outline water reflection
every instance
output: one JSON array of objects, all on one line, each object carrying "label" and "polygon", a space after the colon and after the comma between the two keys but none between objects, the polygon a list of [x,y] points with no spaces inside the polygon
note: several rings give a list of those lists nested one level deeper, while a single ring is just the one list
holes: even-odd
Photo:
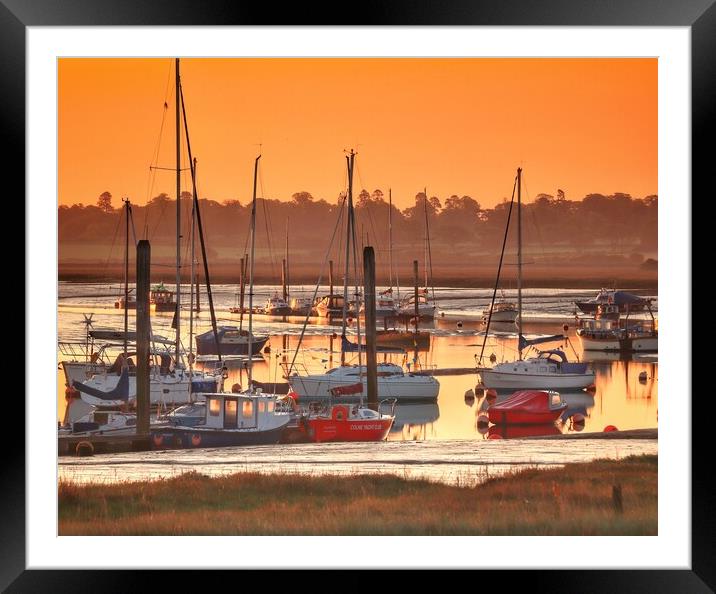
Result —
[{"label": "water reflection", "polygon": [[431,425],[439,419],[440,413],[438,403],[400,403],[396,406],[395,413],[395,420],[390,433],[397,433],[413,435],[415,431],[425,431],[427,425]]},{"label": "water reflection", "polygon": [[[474,393],[478,376],[470,370],[475,368],[475,357],[480,352],[484,331],[480,321],[467,321],[458,329],[454,320],[438,319],[433,327],[429,351],[397,354],[380,353],[379,360],[404,365],[410,363],[412,369],[462,369],[461,375],[439,375],[440,392],[436,403],[404,404],[398,406],[396,424],[388,440],[421,440],[484,439],[476,425],[476,414],[486,409],[486,398]],[[570,328],[569,335],[578,357],[589,361],[596,371],[595,392],[562,393],[569,407],[561,419],[566,422],[560,430],[573,431],[571,419],[576,415],[584,416],[583,431],[602,431],[605,426],[613,425],[621,429],[653,428],[657,426],[658,390],[658,358],[653,356],[621,356],[617,354],[583,353]],[[285,385],[285,365],[294,362],[299,373],[317,373],[340,364],[340,340],[336,333],[338,327],[312,322],[307,326],[301,349],[296,353],[301,324],[290,321],[286,323],[257,321],[254,332],[271,332],[268,351],[254,361],[253,378],[266,384]],[[511,330],[499,331],[492,327],[485,350],[485,357],[493,353],[498,361],[516,356],[516,327],[512,324]],[[60,309],[58,319],[60,340],[84,340],[83,314],[88,308]],[[227,363],[226,390],[236,383],[246,385],[246,366],[238,362]],[[121,320],[117,313],[105,311],[94,318],[94,328],[117,328]],[[539,334],[562,332],[562,323],[552,324],[525,324],[525,332]],[[157,315],[152,320],[154,333],[171,336],[171,316]],[[64,413],[64,379],[58,369],[58,421]],[[196,324],[198,333],[210,329],[209,314],[202,312]],[[357,363],[357,352],[347,359],[347,363]],[[473,390],[473,398],[464,396],[468,390]],[[186,333],[182,340],[187,346],[189,338]],[[181,327],[188,333],[188,322]],[[500,399],[508,394],[497,394]]]}]

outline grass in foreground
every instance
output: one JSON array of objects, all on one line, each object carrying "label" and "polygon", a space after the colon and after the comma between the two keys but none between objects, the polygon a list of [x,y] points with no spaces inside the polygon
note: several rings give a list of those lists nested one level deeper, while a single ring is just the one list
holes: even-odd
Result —
[{"label": "grass in foreground", "polygon": [[[137,482],[109,485],[59,484],[59,535],[657,535],[657,456],[639,456],[617,460],[602,460],[581,464],[572,464],[560,469],[532,469],[489,480],[476,487],[457,487],[390,476],[363,476],[355,477],[243,474],[214,478],[193,474],[152,482]],[[621,488],[621,510],[614,492],[614,485]]]}]

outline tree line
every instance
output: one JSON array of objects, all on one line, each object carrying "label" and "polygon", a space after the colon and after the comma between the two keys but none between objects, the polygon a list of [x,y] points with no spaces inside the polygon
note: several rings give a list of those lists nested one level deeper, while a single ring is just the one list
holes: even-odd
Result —
[{"label": "tree line", "polygon": [[[561,189],[552,194],[541,193],[522,206],[523,246],[537,254],[577,253],[586,250],[616,253],[639,260],[640,256],[656,252],[658,197],[654,195],[638,198],[625,193],[607,195],[592,193],[577,200],[569,200]],[[448,257],[456,248],[467,249],[469,253],[500,253],[511,201],[505,199],[492,208],[483,208],[478,200],[468,195],[433,196],[417,193],[411,206],[401,209],[389,204],[387,192],[377,189],[371,192],[363,189],[354,196],[358,244],[372,244],[381,252],[387,252],[389,217],[391,221],[394,250],[401,253],[414,253],[417,259],[423,253],[427,227],[433,254]],[[329,201],[302,190],[293,194],[290,200],[259,199],[257,206],[257,245],[265,254],[267,249],[280,259],[287,229],[291,252],[319,262],[325,253],[343,207],[344,195]],[[102,192],[95,205],[72,204],[58,207],[59,243],[123,244],[123,207],[109,192]],[[235,259],[235,254],[242,254],[248,237],[251,203],[235,199],[220,202],[204,197],[199,201],[202,221],[210,255],[219,259]],[[155,243],[173,245],[176,232],[176,201],[162,192],[144,205],[132,205],[132,217],[138,238],[146,237]],[[182,195],[184,223],[183,237],[188,238],[192,201],[189,192]],[[334,243],[338,244],[344,236],[345,219],[341,219]],[[513,217],[509,245],[514,246],[516,221]],[[97,254],[101,261],[107,255]]]}]

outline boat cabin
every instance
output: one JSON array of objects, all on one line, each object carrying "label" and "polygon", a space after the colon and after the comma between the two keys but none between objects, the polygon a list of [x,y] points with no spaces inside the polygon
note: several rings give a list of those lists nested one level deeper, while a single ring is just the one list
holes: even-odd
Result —
[{"label": "boat cabin", "polygon": [[214,429],[246,429],[258,427],[265,424],[266,418],[282,412],[281,410],[276,410],[276,399],[273,395],[251,394],[235,394],[214,393],[205,395],[205,418],[204,427]]},{"label": "boat cabin", "polygon": [[162,283],[153,286],[150,291],[150,303],[155,304],[161,305],[172,304],[174,303],[174,292],[166,288],[164,284]]}]

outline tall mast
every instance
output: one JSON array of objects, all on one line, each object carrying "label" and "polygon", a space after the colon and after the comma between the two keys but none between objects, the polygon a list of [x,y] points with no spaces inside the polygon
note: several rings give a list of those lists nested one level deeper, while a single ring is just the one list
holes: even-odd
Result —
[{"label": "tall mast", "polygon": [[181,208],[180,203],[181,181],[180,126],[180,61],[178,57],[175,60],[175,122],[176,144],[176,324],[175,347],[175,365],[179,365],[180,349],[180,324],[181,302],[181,264],[180,260],[181,254]]},{"label": "tall mast", "polygon": [[388,216],[389,238],[389,283],[391,290],[393,286],[393,273],[392,232],[392,191],[389,187],[389,211]]},{"label": "tall mast", "polygon": [[[205,244],[196,182],[196,173],[197,159],[192,157],[191,146],[183,94],[180,86],[180,94],[188,156],[190,165],[193,195],[192,196],[193,213],[198,231],[201,249],[206,287],[213,332],[219,361],[222,361],[220,341],[219,341],[215,311],[213,304],[213,299]],[[196,287],[196,291],[197,311],[199,303],[199,284],[197,278]]]},{"label": "tall mast", "polygon": [[517,174],[517,238],[518,243],[517,250],[517,278],[518,300],[518,359],[522,361],[522,243],[521,212],[521,179],[522,169],[518,167]]},{"label": "tall mast", "polygon": [[[190,259],[191,263],[190,282],[190,304],[189,311],[190,315],[189,322],[189,355],[188,359],[190,376],[192,374],[193,358],[193,324],[194,302],[194,285],[196,281],[195,256],[196,213],[193,203],[191,214],[192,216],[190,232]],[[194,159],[193,166],[193,173],[195,173],[196,167],[196,159]],[[198,283],[197,286],[197,306],[199,297],[198,292]]]},{"label": "tall mast", "polygon": [[258,155],[255,160],[251,217],[251,245],[249,269],[249,310],[248,333],[248,349],[247,353],[249,358],[247,368],[247,378],[249,391],[251,390],[252,374],[252,360],[253,356],[252,352],[253,342],[252,328],[253,308],[253,284],[254,264],[255,242],[256,201],[257,181],[257,176],[259,161],[262,155]]},{"label": "tall mast", "polygon": [[286,228],[285,251],[285,259],[286,263],[285,268],[286,269],[285,276],[285,283],[286,295],[283,297],[288,301],[290,294],[289,264],[289,216],[286,219]]},{"label": "tall mast", "polygon": [[347,227],[346,238],[345,265],[343,313],[342,332],[342,336],[346,336],[346,328],[348,308],[348,289],[350,249],[351,243],[351,235],[353,211],[352,191],[353,175],[353,168],[355,153],[351,148],[350,155],[346,157],[348,168],[348,188],[347,211]]},{"label": "tall mast", "polygon": [[128,198],[124,199],[126,223],[125,252],[125,263],[124,286],[124,329],[123,354],[126,362],[128,348],[128,311],[129,291],[128,287],[129,271],[129,222],[130,202]]},{"label": "tall mast", "polygon": [[428,283],[428,250],[427,246],[428,238],[428,222],[427,203],[428,201],[427,188],[424,188],[424,212],[425,226],[424,249],[424,268],[425,286],[427,289]]}]

